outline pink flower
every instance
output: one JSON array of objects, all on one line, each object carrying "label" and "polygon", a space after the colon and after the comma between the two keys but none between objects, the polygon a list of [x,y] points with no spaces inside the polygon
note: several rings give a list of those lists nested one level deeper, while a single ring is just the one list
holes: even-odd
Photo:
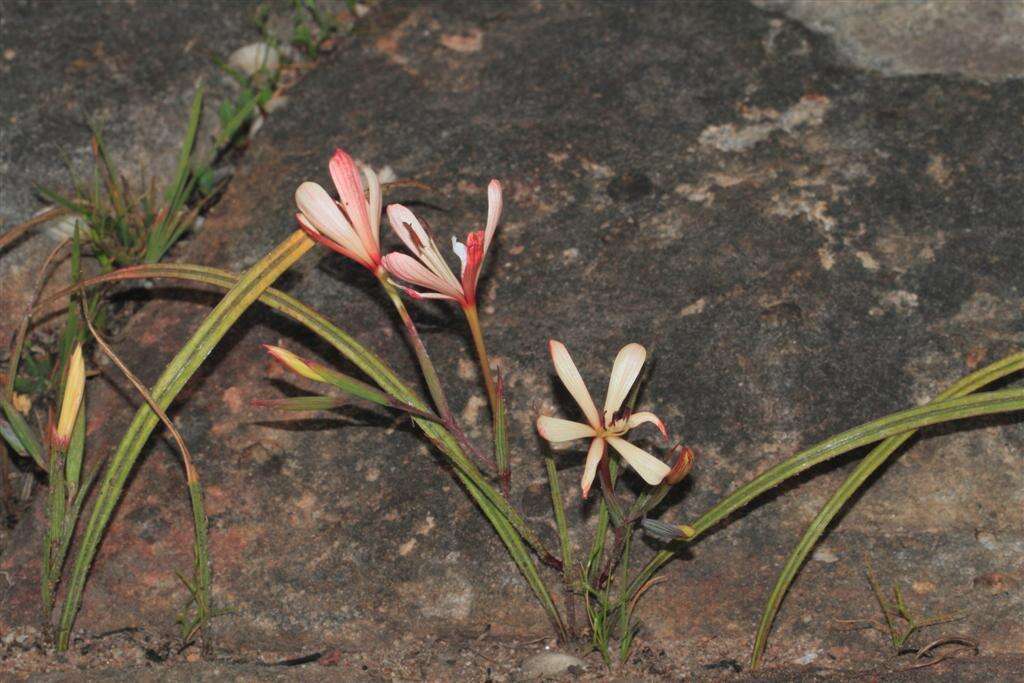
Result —
[{"label": "pink flower", "polygon": [[300,225],[314,240],[354,260],[375,273],[381,272],[381,258],[379,242],[379,231],[382,201],[380,183],[372,169],[364,166],[363,171],[369,191],[367,200],[357,167],[351,157],[340,149],[336,149],[328,166],[341,202],[335,202],[323,187],[313,182],[303,182],[296,191],[295,198],[299,211],[297,218]]},{"label": "pink flower", "polygon": [[538,433],[548,441],[558,443],[585,438],[591,439],[582,477],[583,498],[587,498],[599,464],[605,455],[606,445],[611,445],[628,465],[634,469],[647,484],[654,485],[661,483],[670,471],[670,467],[657,458],[622,438],[631,429],[648,422],[655,424],[665,437],[667,432],[663,422],[651,412],[632,412],[622,406],[638,376],[646,358],[644,346],[632,343],[622,348],[614,361],[603,411],[599,413],[581,377],[564,344],[551,339],[549,346],[556,373],[584,413],[586,424],[547,416],[540,416],[537,421]]},{"label": "pink flower", "polygon": [[465,245],[452,238],[453,250],[461,261],[461,273],[458,279],[445,260],[429,232],[416,216],[406,207],[396,204],[387,207],[389,223],[414,256],[398,252],[388,253],[383,260],[384,266],[392,275],[407,283],[421,287],[428,291],[422,292],[406,287],[405,291],[415,298],[453,299],[464,308],[475,308],[478,281],[484,259],[491,243],[502,212],[502,188],[500,182],[495,179],[490,181],[488,188],[488,215],[485,229],[469,233]]}]

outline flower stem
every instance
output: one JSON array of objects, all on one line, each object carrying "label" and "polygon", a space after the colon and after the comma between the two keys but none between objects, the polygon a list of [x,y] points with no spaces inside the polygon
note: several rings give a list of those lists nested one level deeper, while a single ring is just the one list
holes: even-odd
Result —
[{"label": "flower stem", "polygon": [[507,436],[501,426],[504,407],[499,395],[499,388],[493,376],[476,306],[470,305],[463,308],[471,333],[482,374],[484,378],[492,415],[492,425],[496,442],[497,470],[504,494],[509,495],[511,479],[508,455]]},{"label": "flower stem", "polygon": [[493,458],[486,457],[479,449],[474,447],[455,419],[444,394],[439,377],[415,325],[397,289],[388,279],[386,274],[380,274],[378,278],[395,307],[403,323],[406,337],[417,359],[435,405],[441,418],[441,422],[453,435],[467,454],[474,456],[485,465],[492,469],[496,468]]},{"label": "flower stem", "polygon": [[401,297],[396,288],[389,280],[386,273],[382,272],[377,277],[396,309],[403,323],[407,339],[416,357],[424,376],[428,389],[442,419],[453,423],[452,414],[441,386],[440,380],[435,368]]},{"label": "flower stem", "polygon": [[481,368],[492,409],[496,408],[497,398],[497,389],[492,373],[476,306],[468,306],[463,309],[469,325],[475,348]]}]

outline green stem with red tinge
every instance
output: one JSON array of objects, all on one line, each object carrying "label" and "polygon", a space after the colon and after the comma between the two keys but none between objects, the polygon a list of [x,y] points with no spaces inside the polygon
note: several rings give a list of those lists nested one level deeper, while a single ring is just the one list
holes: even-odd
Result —
[{"label": "green stem with red tinge", "polygon": [[511,481],[507,435],[505,420],[503,394],[493,376],[476,306],[472,304],[463,307],[485,384],[492,414],[492,426],[495,439],[495,453],[498,473],[505,496],[509,496]]}]

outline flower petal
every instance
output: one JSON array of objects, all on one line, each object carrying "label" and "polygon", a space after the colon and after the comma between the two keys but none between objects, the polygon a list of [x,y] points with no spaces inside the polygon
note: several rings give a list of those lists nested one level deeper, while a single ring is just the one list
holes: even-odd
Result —
[{"label": "flower petal", "polygon": [[365,196],[358,169],[350,156],[341,149],[336,149],[329,165],[330,173],[339,195],[340,202],[351,224],[363,245],[367,253],[379,261],[379,242],[372,230]]},{"label": "flower petal", "polygon": [[406,207],[400,204],[392,204],[387,206],[387,213],[390,225],[395,232],[413,254],[419,255],[430,238],[414,213]]},{"label": "flower petal", "polygon": [[601,460],[605,453],[605,440],[601,438],[594,438],[591,443],[586,459],[581,483],[582,495],[585,500],[588,497],[590,489],[594,480],[597,468]]},{"label": "flower petal", "polygon": [[316,242],[357,262],[371,268],[373,266],[365,262],[361,250],[361,244],[356,244],[360,249],[360,253],[356,253],[349,249],[341,245],[316,229],[303,214],[300,212],[296,214],[296,219],[301,229],[312,239]]},{"label": "flower petal", "polygon": [[615,359],[609,381],[604,410],[605,421],[611,422],[612,415],[619,410],[633,385],[646,359],[646,351],[642,345],[631,343],[622,348]]},{"label": "flower petal", "polygon": [[652,486],[660,484],[671,469],[668,465],[652,455],[623,439],[616,437],[610,437],[606,440],[640,476],[647,483]]},{"label": "flower petal", "polygon": [[461,268],[460,274],[464,279],[465,275],[467,262],[467,250],[466,245],[458,241],[457,237],[452,236],[452,250],[460,260]]},{"label": "flower petal", "polygon": [[297,189],[295,193],[296,204],[305,220],[306,225],[329,238],[351,254],[354,259],[365,265],[372,262],[361,241],[340,209],[322,186],[312,182],[303,182]]},{"label": "flower petal", "polygon": [[486,253],[490,245],[497,226],[500,220],[503,208],[503,196],[501,183],[496,179],[492,179],[488,186],[488,216],[485,230],[484,247],[484,252]]},{"label": "flower petal", "polygon": [[474,231],[467,236],[465,248],[466,254],[464,265],[461,276],[462,286],[468,304],[472,305],[476,303],[477,286],[484,255],[484,236],[483,231]]},{"label": "flower petal", "polygon": [[369,202],[369,212],[370,226],[374,241],[378,248],[380,243],[379,230],[382,208],[382,196],[380,183],[377,174],[368,166],[363,168],[363,172],[367,183]]},{"label": "flower petal", "polygon": [[461,294],[462,288],[460,283],[444,259],[430,234],[418,218],[407,208],[398,204],[392,204],[387,207],[389,222],[394,230],[414,255],[432,272],[439,278],[447,281],[449,289],[458,289]]},{"label": "flower petal", "polygon": [[590,425],[543,415],[538,418],[536,423],[538,431],[543,438],[551,442],[557,443],[595,436],[595,431]]},{"label": "flower petal", "polygon": [[601,424],[598,412],[591,396],[585,385],[579,372],[564,344],[555,340],[549,340],[549,349],[556,372],[563,384],[577,402],[586,417],[589,424],[596,430],[600,428]]},{"label": "flower petal", "polygon": [[668,437],[666,426],[654,413],[641,411],[631,414],[627,421],[627,429],[632,429],[642,424],[647,423],[655,424],[663,436],[667,439]]},{"label": "flower petal", "polygon": [[394,276],[406,282],[420,286],[449,298],[459,300],[463,298],[461,287],[454,287],[425,266],[418,260],[406,254],[398,252],[393,252],[386,255],[382,261],[386,269]]}]

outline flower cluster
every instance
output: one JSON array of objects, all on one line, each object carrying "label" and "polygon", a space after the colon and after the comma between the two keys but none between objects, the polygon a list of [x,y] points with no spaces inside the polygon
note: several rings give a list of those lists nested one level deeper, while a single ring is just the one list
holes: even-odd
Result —
[{"label": "flower cluster", "polygon": [[[462,243],[452,236],[452,249],[462,264],[458,276],[450,267],[425,221],[401,204],[391,204],[382,212],[382,189],[376,174],[369,168],[360,169],[349,155],[338,149],[328,165],[339,198],[336,202],[321,185],[305,181],[296,192],[299,225],[315,240],[361,264],[375,274],[387,287],[397,286],[411,298],[452,300],[462,306],[471,328],[494,412],[496,434],[500,400],[487,358],[476,310],[479,278],[503,212],[502,184],[494,178],[487,187],[488,211],[484,229],[470,232]],[[548,345],[556,373],[582,410],[587,421],[576,422],[549,416],[538,417],[537,428],[541,436],[554,444],[590,438],[582,479],[582,496],[587,497],[599,470],[605,465],[609,445],[649,486],[672,485],[688,473],[693,451],[680,450],[674,468],[625,439],[629,431],[647,422],[656,426],[665,438],[669,437],[664,424],[653,412],[634,412],[625,404],[646,359],[646,349],[635,342],[623,347],[614,361],[603,411],[599,412],[565,345],[553,339]],[[390,226],[410,253],[392,252],[382,255],[379,227],[382,213],[386,213]],[[424,351],[420,359],[431,388],[438,381]],[[433,392],[443,415],[448,407],[437,391]],[[274,355],[280,360],[286,352],[280,349]],[[292,365],[307,366],[289,356]],[[407,327],[415,334],[413,324],[406,318]]]},{"label": "flower cluster", "polygon": [[352,259],[378,275],[385,270],[400,281],[423,288],[423,292],[407,287],[402,287],[411,297],[455,300],[464,308],[475,307],[478,281],[485,256],[489,248],[501,217],[502,207],[502,187],[498,180],[492,179],[488,186],[488,212],[485,230],[469,232],[464,245],[452,238],[453,250],[461,262],[460,276],[456,278],[424,223],[402,204],[387,206],[387,214],[391,227],[414,256],[396,251],[381,257],[380,228],[382,197],[379,179],[372,169],[364,166],[362,173],[366,180],[365,190],[360,178],[360,172],[352,158],[338,148],[329,163],[329,170],[340,200],[335,202],[323,187],[313,182],[302,182],[295,194],[298,224],[316,241]]}]

